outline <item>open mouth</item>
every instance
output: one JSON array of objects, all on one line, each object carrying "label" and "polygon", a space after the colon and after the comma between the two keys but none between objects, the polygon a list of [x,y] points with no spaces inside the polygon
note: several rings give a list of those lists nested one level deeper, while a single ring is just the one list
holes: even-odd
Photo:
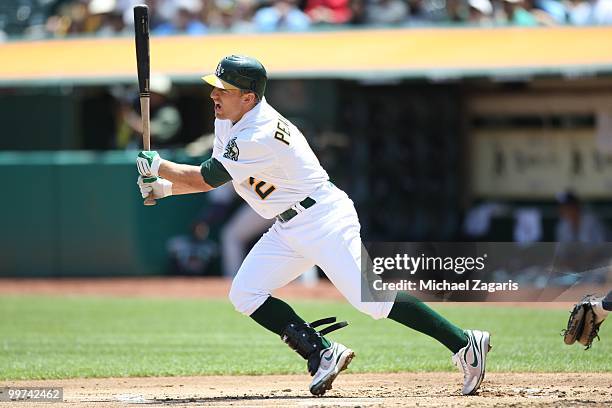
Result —
[{"label": "open mouth", "polygon": [[219,103],[215,103],[214,105],[214,109],[216,113],[217,112],[221,110],[221,105]]}]

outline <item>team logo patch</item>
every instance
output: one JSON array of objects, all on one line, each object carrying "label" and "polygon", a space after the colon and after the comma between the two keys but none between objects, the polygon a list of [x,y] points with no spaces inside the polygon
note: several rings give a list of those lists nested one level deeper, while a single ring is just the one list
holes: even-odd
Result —
[{"label": "team logo patch", "polygon": [[230,140],[226,146],[225,151],[223,157],[234,161],[238,161],[239,153],[239,149],[236,142],[236,138],[234,138]]}]

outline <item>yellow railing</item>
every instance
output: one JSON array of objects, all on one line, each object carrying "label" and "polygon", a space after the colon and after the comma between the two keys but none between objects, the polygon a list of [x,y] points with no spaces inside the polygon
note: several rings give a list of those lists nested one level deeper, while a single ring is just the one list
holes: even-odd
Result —
[{"label": "yellow railing", "polygon": [[[419,76],[432,77],[501,74],[505,72],[548,73],[612,72],[612,27],[591,28],[560,27],[556,28],[500,28],[490,29],[468,28],[443,28],[360,30],[292,34],[212,35],[197,37],[177,37],[151,38],[151,69],[191,80],[214,69],[218,60],[226,54],[241,53],[255,56],[263,62],[272,77],[361,77],[374,78],[378,76],[411,77]],[[89,82],[104,82],[135,77],[135,60],[133,38],[127,38],[95,39],[97,38],[38,41],[19,41],[0,44],[0,83],[50,81]]]}]

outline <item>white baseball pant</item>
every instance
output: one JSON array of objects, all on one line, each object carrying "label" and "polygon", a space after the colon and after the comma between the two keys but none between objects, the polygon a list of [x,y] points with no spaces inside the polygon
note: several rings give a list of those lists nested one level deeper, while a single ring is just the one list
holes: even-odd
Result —
[{"label": "white baseball pant", "polygon": [[[249,205],[245,203],[240,207],[223,228],[221,232],[222,259],[223,271],[223,275],[228,278],[233,278],[236,274],[245,258],[246,250],[247,245],[258,235],[270,228],[274,221],[262,217],[255,212]],[[300,277],[300,281],[306,285],[315,285],[318,280],[318,272],[315,266],[306,270]]]},{"label": "white baseball pant", "polygon": [[265,233],[248,254],[233,281],[229,297],[236,310],[246,315],[250,315],[261,306],[273,291],[286,285],[314,265],[318,265],[334,285],[354,307],[376,319],[387,318],[394,302],[364,302],[361,298],[361,248],[360,225],[353,203],[344,192],[329,183],[310,196],[317,201],[315,205],[303,211],[286,223],[277,222]]}]

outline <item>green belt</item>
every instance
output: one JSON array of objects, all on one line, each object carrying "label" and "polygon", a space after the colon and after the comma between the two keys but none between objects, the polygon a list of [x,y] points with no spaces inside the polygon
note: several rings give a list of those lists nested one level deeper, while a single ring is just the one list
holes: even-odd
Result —
[{"label": "green belt", "polygon": [[[276,219],[282,223],[287,222],[297,215],[299,213],[292,208],[291,208],[276,216]],[[298,204],[305,209],[312,207],[316,202],[313,198],[307,197]]]}]

